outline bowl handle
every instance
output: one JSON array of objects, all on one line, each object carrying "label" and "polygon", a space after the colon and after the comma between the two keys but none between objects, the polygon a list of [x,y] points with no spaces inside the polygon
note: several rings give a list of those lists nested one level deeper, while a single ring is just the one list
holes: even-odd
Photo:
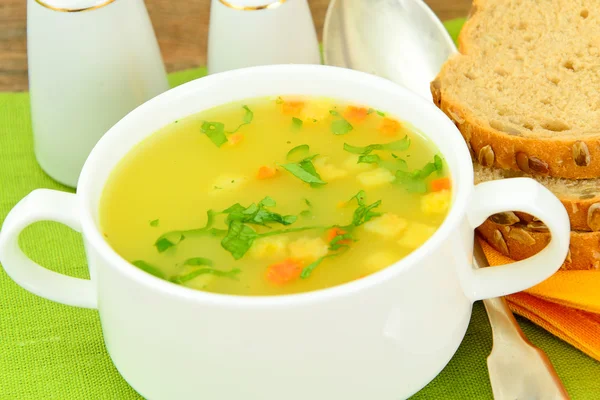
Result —
[{"label": "bowl handle", "polygon": [[5,220],[0,233],[0,262],[9,276],[18,284],[27,290],[39,296],[64,304],[88,308],[97,308],[96,288],[91,280],[79,279],[51,271],[34,262],[24,254],[18,243],[19,234],[28,226],[35,222],[48,220],[62,223],[81,233],[81,227],[79,219],[79,205],[76,195],[59,191],[44,189],[39,189],[33,191],[18,203],[9,213]]},{"label": "bowl handle", "polygon": [[531,214],[545,223],[551,234],[551,241],[543,250],[531,258],[498,267],[477,269],[471,266],[464,282],[467,295],[473,301],[503,296],[521,291],[532,287],[551,276],[560,268],[567,256],[570,239],[570,223],[568,215],[563,205],[549,190],[535,180],[528,178],[514,178],[482,183],[476,186],[471,201],[470,209],[467,213],[468,221],[473,229],[479,226],[491,215],[505,211],[517,211]]}]

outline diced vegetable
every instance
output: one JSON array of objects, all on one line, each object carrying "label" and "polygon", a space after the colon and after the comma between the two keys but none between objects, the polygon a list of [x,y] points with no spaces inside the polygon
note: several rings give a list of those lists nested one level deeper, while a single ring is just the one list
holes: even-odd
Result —
[{"label": "diced vegetable", "polygon": [[228,139],[228,144],[231,146],[235,146],[242,142],[244,138],[244,135],[240,133],[237,133],[230,135]]},{"label": "diced vegetable", "polygon": [[382,135],[388,137],[392,137],[397,136],[402,126],[400,122],[394,119],[386,117],[383,120],[381,124],[378,128]]},{"label": "diced vegetable", "polygon": [[276,176],[277,174],[277,169],[271,166],[263,166],[259,168],[257,175],[257,179],[262,180],[264,180],[272,178]]},{"label": "diced vegetable", "polygon": [[302,272],[303,264],[300,260],[292,258],[288,258],[278,263],[270,265],[267,269],[266,274],[266,279],[270,282],[277,285],[283,285],[291,282],[299,278]]},{"label": "diced vegetable", "polygon": [[435,233],[436,229],[435,227],[426,224],[414,222],[409,225],[400,239],[397,243],[401,246],[410,249],[416,249],[424,243]]},{"label": "diced vegetable", "polygon": [[445,190],[450,190],[451,188],[451,182],[450,178],[446,177],[442,178],[439,178],[434,180],[430,182],[430,190],[433,192],[437,192]]},{"label": "diced vegetable", "polygon": [[291,256],[297,259],[309,261],[313,261],[324,256],[328,253],[328,246],[322,238],[316,238],[302,237],[290,243],[289,248]]},{"label": "diced vegetable", "polygon": [[282,111],[284,115],[297,116],[299,116],[301,112],[305,105],[306,104],[302,101],[295,101],[291,100],[287,101],[284,100],[282,104]]},{"label": "diced vegetable", "polygon": [[371,171],[364,172],[357,175],[357,179],[363,186],[368,187],[375,187],[383,185],[389,183],[393,182],[395,178],[393,174],[389,170],[382,168],[378,168]]},{"label": "diced vegetable", "polygon": [[393,238],[398,236],[401,232],[405,230],[408,224],[406,220],[394,214],[390,213],[386,213],[364,224],[364,227],[366,231],[377,234],[386,238]]},{"label": "diced vegetable", "polygon": [[451,199],[451,192],[448,190],[443,190],[438,192],[432,192],[425,195],[421,198],[421,208],[424,213],[429,215],[436,214],[445,214],[450,207]]},{"label": "diced vegetable", "polygon": [[348,106],[344,114],[344,117],[352,123],[357,124],[363,121],[368,115],[368,109],[363,107],[349,106]]},{"label": "diced vegetable", "polygon": [[332,164],[328,163],[329,157],[324,157],[320,156],[322,157],[317,157],[314,161],[314,165],[321,178],[327,182],[346,177],[349,174],[346,170],[339,168]]},{"label": "diced vegetable", "polygon": [[251,248],[249,254],[256,259],[262,259],[271,258],[282,259],[288,255],[288,248],[289,238],[286,236],[277,236],[275,237],[268,237],[257,239]]},{"label": "diced vegetable", "polygon": [[317,123],[322,120],[328,117],[330,108],[332,107],[332,102],[328,100],[324,99],[316,99],[306,103],[301,113],[301,118],[305,123],[312,124]]},{"label": "diced vegetable", "polygon": [[[338,236],[344,235],[348,232],[338,227],[335,227],[328,230],[326,236],[327,242],[329,243],[335,238]],[[351,243],[351,241],[347,241],[347,243]]]}]

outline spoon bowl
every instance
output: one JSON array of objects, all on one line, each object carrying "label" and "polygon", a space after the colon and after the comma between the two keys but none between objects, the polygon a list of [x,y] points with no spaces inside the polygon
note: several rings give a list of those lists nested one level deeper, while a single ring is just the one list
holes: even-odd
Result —
[{"label": "spoon bowl", "polygon": [[383,77],[401,85],[429,100],[433,99],[428,84],[433,80],[448,57],[457,51],[453,42],[441,22],[429,7],[422,0],[332,0],[325,19],[323,39],[325,64],[358,70]]}]

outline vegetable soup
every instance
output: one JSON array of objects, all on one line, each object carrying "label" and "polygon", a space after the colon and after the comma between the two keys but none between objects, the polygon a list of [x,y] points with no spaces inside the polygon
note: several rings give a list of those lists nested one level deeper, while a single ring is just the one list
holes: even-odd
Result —
[{"label": "vegetable soup", "polygon": [[100,221],[105,238],[122,257],[146,272],[179,285],[215,293],[242,295],[283,295],[327,288],[365,277],[395,263],[423,244],[443,222],[451,203],[451,180],[443,158],[429,140],[407,124],[380,110],[325,98],[283,96],[274,98],[259,98],[220,106],[173,122],[136,146],[120,163],[110,177],[101,200]]}]

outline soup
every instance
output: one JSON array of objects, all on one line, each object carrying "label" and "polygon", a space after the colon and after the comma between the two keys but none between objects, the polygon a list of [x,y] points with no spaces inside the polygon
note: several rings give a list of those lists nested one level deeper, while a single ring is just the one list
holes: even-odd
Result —
[{"label": "soup", "polygon": [[146,272],[180,285],[209,292],[240,295],[280,295],[324,289],[365,277],[397,262],[423,244],[443,222],[451,203],[451,183],[445,162],[432,143],[409,125],[379,110],[325,98],[283,96],[274,98],[259,98],[221,106],[175,121],[140,143],[123,159],[109,178],[101,200],[100,221],[104,236],[118,254]]}]

